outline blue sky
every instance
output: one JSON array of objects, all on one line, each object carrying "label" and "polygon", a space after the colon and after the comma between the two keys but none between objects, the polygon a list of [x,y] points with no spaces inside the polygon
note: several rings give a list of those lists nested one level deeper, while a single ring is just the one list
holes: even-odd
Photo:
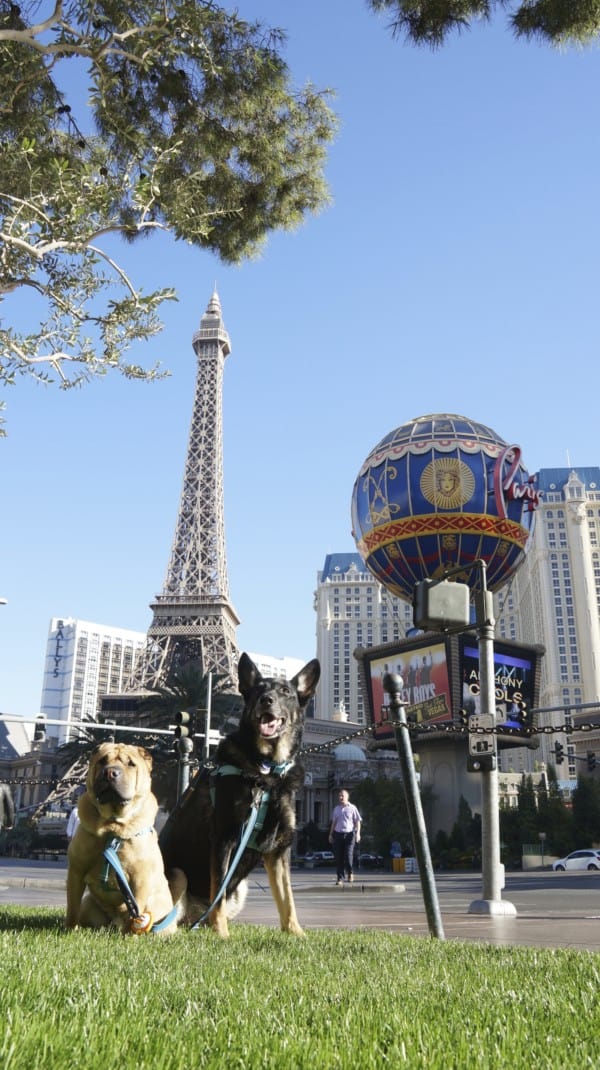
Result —
[{"label": "blue sky", "polygon": [[514,41],[502,17],[462,35],[435,53],[392,40],[384,20],[371,14],[361,0],[303,0],[302,4],[241,0],[240,13],[288,29],[286,56],[296,85],[308,80],[334,89],[341,126],[326,168],[334,203],[295,233],[272,236],[259,260],[234,268],[162,236],[122,251],[122,260],[143,288],[175,285],[180,300],[166,308],[164,333],[149,346],[131,354],[146,364],[160,358],[173,375],[156,385],[134,384],[113,376],[66,394],[25,383],[5,392],[9,437],[0,444],[0,594],[9,600],[0,610],[0,710],[30,717],[39,709],[47,629],[53,614],[145,631],[151,622],[149,603],[162,588],[177,515],[195,380],[195,358],[190,342],[216,282],[232,344],[224,375],[224,469],[226,532],[231,596],[242,622],[237,635],[241,649],[310,659],[316,648],[313,594],[326,553],[354,550],[349,513],[352,487],[362,460],[386,433],[415,417],[434,412],[456,412],[490,425],[503,439],[520,444],[526,469],[600,464],[598,367],[599,147],[597,108],[600,59],[597,47],[562,52]]}]

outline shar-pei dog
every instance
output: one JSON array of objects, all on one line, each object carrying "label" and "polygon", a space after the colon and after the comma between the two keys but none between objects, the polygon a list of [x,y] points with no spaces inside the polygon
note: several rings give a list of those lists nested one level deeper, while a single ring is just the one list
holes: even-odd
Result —
[{"label": "shar-pei dog", "polygon": [[[238,728],[221,740],[215,753],[213,774],[201,770],[161,831],[160,844],[174,897],[180,909],[180,924],[194,925],[205,921],[220,937],[228,936],[228,918],[234,917],[244,904],[249,872],[263,860],[283,931],[298,935],[303,933],[295,912],[290,873],[290,851],[295,825],[295,796],[305,777],[299,758],[305,710],[319,680],[320,665],[314,658],[289,681],[263,677],[248,655],[242,654],[238,664],[239,689],[245,701]],[[252,837],[245,841],[244,834],[248,827],[252,828]],[[247,825],[254,816],[255,825]]]},{"label": "shar-pei dog", "polygon": [[124,933],[157,932],[163,935],[176,931],[177,920],[154,825],[158,804],[151,788],[152,757],[143,747],[107,742],[96,747],[91,754],[86,781],[86,790],[78,802],[79,824],[68,849],[67,894],[67,927],[98,927],[115,926]]}]

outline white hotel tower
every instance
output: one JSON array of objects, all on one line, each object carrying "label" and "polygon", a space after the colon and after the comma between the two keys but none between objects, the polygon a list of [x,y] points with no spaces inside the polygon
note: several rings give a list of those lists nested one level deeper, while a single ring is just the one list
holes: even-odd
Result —
[{"label": "white hotel tower", "polygon": [[588,751],[595,752],[600,769],[600,710],[585,709],[578,713],[574,706],[600,703],[600,467],[580,468],[542,469],[536,475],[536,489],[541,492],[532,544],[524,562],[496,599],[496,636],[544,645],[546,653],[543,659],[539,708],[560,707],[556,712],[540,716],[541,725],[599,724],[590,731],[540,735],[540,750],[527,752],[532,760],[554,762],[554,743],[563,743],[569,761],[556,768],[559,780],[587,772],[586,757]]},{"label": "white hotel tower", "polygon": [[58,743],[65,743],[70,737],[77,738],[76,733],[69,731],[70,723],[80,721],[97,721],[101,706],[101,696],[109,692],[122,691],[132,671],[135,655],[146,646],[146,633],[127,630],[71,618],[54,617],[50,623],[46,651],[41,706],[41,712],[47,719],[64,721],[64,727],[50,725],[47,732],[48,738],[54,737]]},{"label": "white hotel tower", "polygon": [[321,667],[321,678],[316,695],[316,719],[347,720],[354,723],[367,724],[368,714],[362,692],[359,664],[353,656],[356,647],[370,647],[403,639],[413,624],[412,605],[387,592],[368,570],[357,551],[350,553],[327,554],[323,568],[318,574],[315,607],[317,615],[317,654]]}]

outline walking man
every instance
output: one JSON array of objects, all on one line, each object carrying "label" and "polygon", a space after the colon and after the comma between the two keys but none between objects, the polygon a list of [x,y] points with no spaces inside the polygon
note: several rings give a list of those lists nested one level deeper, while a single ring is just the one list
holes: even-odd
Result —
[{"label": "walking man", "polygon": [[345,876],[349,883],[353,883],[353,859],[355,843],[360,843],[360,837],[362,818],[356,806],[350,802],[348,791],[344,789],[339,792],[338,802],[333,811],[329,834],[329,840],[332,846],[335,857],[337,870],[337,886],[343,886]]}]

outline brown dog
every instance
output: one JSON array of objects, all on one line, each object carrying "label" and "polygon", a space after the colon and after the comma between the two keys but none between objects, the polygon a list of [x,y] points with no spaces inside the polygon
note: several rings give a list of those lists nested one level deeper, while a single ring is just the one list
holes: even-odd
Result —
[{"label": "brown dog", "polygon": [[[79,798],[78,809],[80,822],[68,850],[67,895],[67,926],[99,927],[116,925],[123,933],[147,931],[168,917],[173,910],[173,902],[166,878],[154,824],[158,805],[151,788],[152,757],[144,748],[107,742],[96,747],[91,755],[86,782],[86,792]],[[114,869],[103,856],[107,845],[114,849],[142,921],[135,922],[125,900]],[[159,931],[169,935],[177,929],[176,917],[173,913],[173,918]]]},{"label": "brown dog", "polygon": [[[301,936],[292,893],[290,871],[290,847],[295,826],[295,794],[304,781],[304,771],[298,760],[306,705],[314,692],[321,672],[318,661],[312,660],[290,681],[263,678],[249,656],[242,654],[238,665],[239,689],[245,701],[238,728],[220,742],[214,757],[217,768],[212,778],[200,772],[160,833],[160,844],[175,901],[181,899],[182,923],[195,924],[213,903],[207,922],[222,938],[228,935],[227,919],[235,916],[244,904],[247,874],[263,859],[283,931]],[[254,808],[259,815],[257,830],[230,875],[243,828]],[[229,873],[231,878],[219,902],[214,901]]]}]

